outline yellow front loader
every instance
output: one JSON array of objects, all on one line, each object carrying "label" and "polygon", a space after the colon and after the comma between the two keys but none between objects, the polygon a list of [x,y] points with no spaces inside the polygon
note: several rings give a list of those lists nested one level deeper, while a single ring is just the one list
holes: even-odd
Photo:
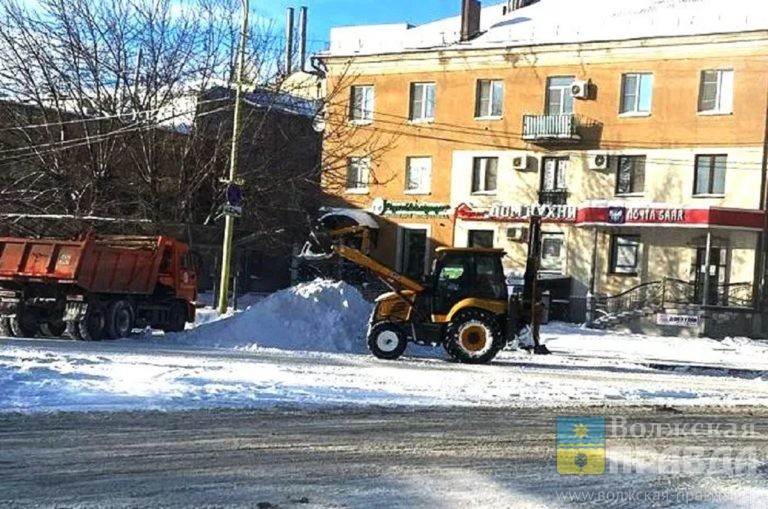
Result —
[{"label": "yellow front loader", "polygon": [[[529,287],[529,272],[535,275],[535,266],[526,271],[526,288],[521,299],[509,300],[502,262],[504,251],[500,249],[440,247],[436,251],[432,272],[420,283],[389,268],[370,257],[371,231],[368,226],[359,225],[327,230],[320,224],[312,233],[301,254],[304,259],[328,258],[337,255],[367,269],[383,281],[392,290],[377,297],[368,328],[367,341],[370,351],[377,357],[383,359],[396,359],[401,356],[410,341],[421,345],[442,346],[454,360],[464,363],[487,363],[527,325],[533,326],[536,353],[546,353],[546,347],[538,345],[537,323],[531,323],[530,316],[538,316],[535,304],[531,306],[531,296],[536,294],[535,289]],[[532,220],[531,234],[538,243],[540,222]]]}]

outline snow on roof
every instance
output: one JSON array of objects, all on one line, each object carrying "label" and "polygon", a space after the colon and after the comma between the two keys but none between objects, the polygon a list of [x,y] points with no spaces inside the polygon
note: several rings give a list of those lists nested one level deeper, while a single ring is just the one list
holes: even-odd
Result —
[{"label": "snow on roof", "polygon": [[331,32],[330,55],[393,53],[438,48],[452,49],[527,46],[531,45],[626,40],[670,36],[684,36],[768,30],[768,11],[763,2],[754,0],[543,0],[528,6],[503,14],[504,3],[482,8],[481,29],[484,33],[469,42],[459,43],[460,15],[415,27],[404,24],[333,28]]}]

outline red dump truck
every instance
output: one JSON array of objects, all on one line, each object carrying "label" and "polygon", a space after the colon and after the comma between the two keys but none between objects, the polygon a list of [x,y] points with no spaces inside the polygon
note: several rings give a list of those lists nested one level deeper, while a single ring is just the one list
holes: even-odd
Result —
[{"label": "red dump truck", "polygon": [[183,330],[186,323],[194,320],[197,291],[197,278],[187,245],[170,237],[112,236],[83,235],[77,240],[0,238],[0,335],[24,337],[69,335],[72,339],[85,340],[115,339],[127,336],[135,328],[153,327],[169,332]]}]

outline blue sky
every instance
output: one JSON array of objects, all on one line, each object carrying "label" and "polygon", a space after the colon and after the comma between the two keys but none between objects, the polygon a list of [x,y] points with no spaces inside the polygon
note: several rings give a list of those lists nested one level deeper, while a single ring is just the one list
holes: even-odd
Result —
[{"label": "blue sky", "polygon": [[318,48],[320,41],[328,43],[330,27],[335,26],[406,22],[413,24],[418,24],[460,14],[461,0],[303,0],[250,0],[253,10],[261,16],[274,19],[277,26],[284,27],[285,10],[288,6],[298,8],[305,4],[309,9],[309,38],[314,40],[310,48]]}]

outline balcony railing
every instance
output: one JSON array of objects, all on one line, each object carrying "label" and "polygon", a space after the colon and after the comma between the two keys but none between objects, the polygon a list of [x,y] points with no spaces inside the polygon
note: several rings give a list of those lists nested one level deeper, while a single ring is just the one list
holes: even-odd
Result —
[{"label": "balcony railing", "polygon": [[523,120],[523,140],[529,141],[570,142],[582,140],[578,129],[580,125],[578,118],[572,114],[564,114],[562,115],[524,115]]},{"label": "balcony railing", "polygon": [[556,190],[543,190],[539,192],[539,203],[543,205],[566,205],[569,192],[565,189],[558,189]]}]

